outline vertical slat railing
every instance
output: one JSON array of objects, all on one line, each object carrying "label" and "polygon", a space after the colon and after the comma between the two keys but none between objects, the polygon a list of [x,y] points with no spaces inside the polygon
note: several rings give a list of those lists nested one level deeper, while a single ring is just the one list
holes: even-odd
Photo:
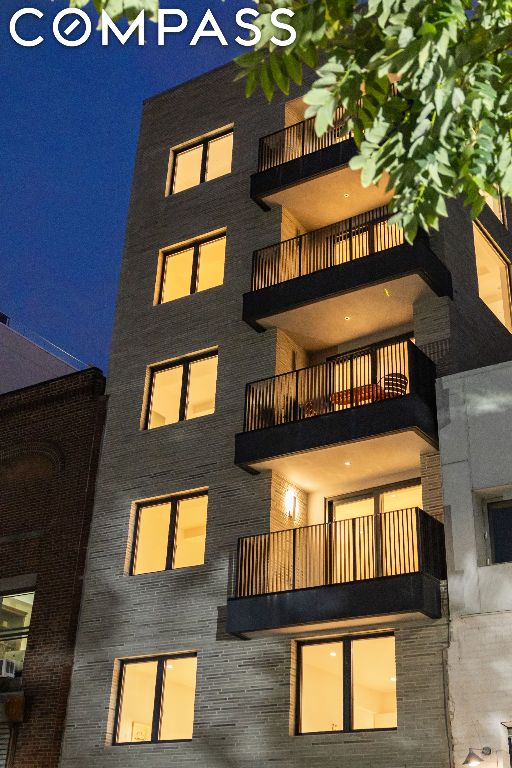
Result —
[{"label": "vertical slat railing", "polygon": [[441,580],[446,577],[443,525],[419,508],[409,508],[382,513],[375,517],[371,515],[323,524],[285,530],[239,539],[235,596],[244,597],[373,579],[379,576],[396,576],[421,571]]},{"label": "vertical slat railing", "polygon": [[[371,346],[323,363],[248,384],[246,388],[245,419],[245,432],[267,428],[382,400],[400,397],[415,391],[424,392],[435,404],[434,396],[435,367],[410,341],[405,340],[385,344]],[[423,383],[423,376],[430,377],[429,381]],[[421,384],[421,390],[415,388]],[[418,364],[421,370],[416,370]]]},{"label": "vertical slat railing", "polygon": [[396,224],[389,224],[390,215],[387,207],[383,206],[353,217],[336,223],[260,249],[253,253],[251,290],[257,290],[371,255],[404,243],[403,231]]}]

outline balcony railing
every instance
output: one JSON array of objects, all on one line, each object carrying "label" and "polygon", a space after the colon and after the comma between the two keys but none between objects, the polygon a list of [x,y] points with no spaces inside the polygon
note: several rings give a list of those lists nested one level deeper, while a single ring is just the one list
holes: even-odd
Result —
[{"label": "balcony railing", "polygon": [[264,171],[290,161],[345,140],[351,137],[352,133],[345,129],[344,111],[341,107],[335,112],[334,124],[321,136],[316,135],[314,126],[315,118],[310,118],[287,127],[281,130],[261,138],[259,143],[258,166],[258,171]]},{"label": "balcony railing", "polygon": [[371,346],[312,367],[305,368],[248,384],[246,390],[244,432],[263,429],[360,406],[417,393],[431,406],[435,406],[435,365],[409,339],[390,343]]},{"label": "balcony railing", "polygon": [[439,579],[445,578],[445,557],[443,525],[419,508],[410,508],[385,513],[259,535],[239,539],[235,594],[238,598],[331,585],[420,572]]},{"label": "balcony railing", "polygon": [[257,290],[325,269],[347,263],[354,260],[404,244],[403,230],[396,225],[387,223],[390,217],[387,207],[381,207],[362,214],[255,251],[253,255],[251,290]]}]

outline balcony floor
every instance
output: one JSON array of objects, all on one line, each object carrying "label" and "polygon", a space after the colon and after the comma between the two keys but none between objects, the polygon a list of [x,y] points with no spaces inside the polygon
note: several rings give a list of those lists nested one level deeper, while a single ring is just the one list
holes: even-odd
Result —
[{"label": "balcony floor", "polygon": [[400,618],[428,617],[434,619],[441,618],[440,581],[423,573],[411,573],[395,576],[383,577],[370,580],[316,587],[301,590],[268,594],[239,598],[232,598],[228,601],[227,630],[233,634],[247,637],[280,633],[292,633],[334,629],[352,624],[362,625],[366,623],[377,624],[384,622],[390,623]]}]

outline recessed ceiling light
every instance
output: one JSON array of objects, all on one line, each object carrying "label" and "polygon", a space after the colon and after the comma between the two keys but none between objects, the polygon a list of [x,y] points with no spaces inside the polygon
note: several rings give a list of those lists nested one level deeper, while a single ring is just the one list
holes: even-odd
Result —
[{"label": "recessed ceiling light", "polygon": [[344,464],[346,466],[351,466],[351,462],[349,461],[345,461]]},{"label": "recessed ceiling light", "polygon": [[331,651],[329,655],[332,657],[336,657],[336,655],[337,655],[335,651]]},{"label": "recessed ceiling light", "polygon": [[344,198],[348,198],[350,195],[349,193],[344,193]]},{"label": "recessed ceiling light", "polygon": [[345,316],[344,320],[345,319],[347,321],[351,320],[351,316]]}]

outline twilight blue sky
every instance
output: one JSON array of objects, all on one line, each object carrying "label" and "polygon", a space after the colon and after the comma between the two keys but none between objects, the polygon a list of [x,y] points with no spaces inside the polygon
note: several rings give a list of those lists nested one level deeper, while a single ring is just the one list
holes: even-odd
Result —
[{"label": "twilight blue sky", "polygon": [[[57,43],[50,32],[54,15],[68,4],[63,0],[0,0],[0,310],[83,360],[106,368],[142,100],[231,60],[241,49],[231,42],[241,30],[235,29],[234,18],[237,9],[251,4],[242,0],[161,0],[161,7],[179,7],[187,13],[190,27],[184,33],[169,36],[166,47],[157,48],[155,26],[147,21],[147,44],[139,48],[133,39],[124,46],[114,41],[104,49],[97,31],[82,47],[66,48]],[[21,7],[37,7],[46,14],[42,21],[28,18],[19,25],[25,37],[43,35],[46,41],[36,48],[23,48],[14,43],[9,34],[9,19]],[[214,39],[202,39],[194,49],[188,44],[206,8],[211,8],[231,45],[227,49]]]}]

